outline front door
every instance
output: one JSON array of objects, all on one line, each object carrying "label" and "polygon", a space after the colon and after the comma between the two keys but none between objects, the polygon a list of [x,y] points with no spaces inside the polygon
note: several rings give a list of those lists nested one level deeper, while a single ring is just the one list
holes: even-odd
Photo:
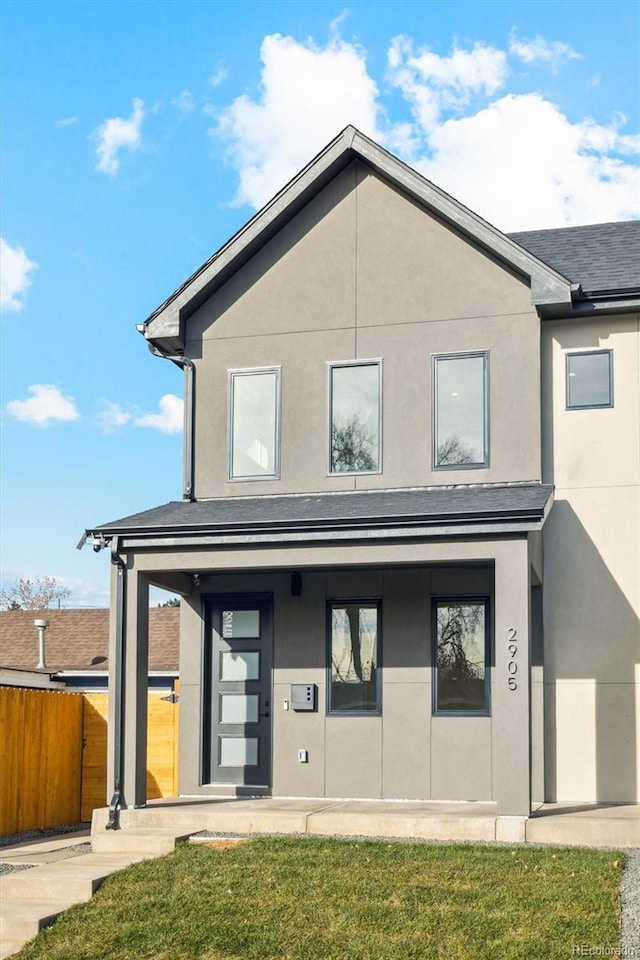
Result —
[{"label": "front door", "polygon": [[214,601],[211,608],[211,699],[210,782],[270,786],[271,758],[271,719],[272,601],[262,598],[231,598]]}]

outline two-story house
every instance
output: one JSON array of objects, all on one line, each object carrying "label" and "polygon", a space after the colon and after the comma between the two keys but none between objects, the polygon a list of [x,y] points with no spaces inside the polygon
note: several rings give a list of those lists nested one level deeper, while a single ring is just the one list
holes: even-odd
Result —
[{"label": "two-story house", "polygon": [[87,531],[96,546],[110,546],[113,568],[110,780],[114,806],[144,805],[148,589],[150,583],[181,594],[180,794],[493,801],[499,814],[527,815],[542,800],[637,801],[640,781],[639,500],[640,446],[639,384],[640,223],[622,223],[506,236],[349,126],[140,326],[152,351],[185,369],[184,498]]}]

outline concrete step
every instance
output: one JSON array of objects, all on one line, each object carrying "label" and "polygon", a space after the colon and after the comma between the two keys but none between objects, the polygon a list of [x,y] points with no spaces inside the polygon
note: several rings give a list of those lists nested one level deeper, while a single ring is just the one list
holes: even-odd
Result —
[{"label": "concrete step", "polygon": [[175,848],[176,842],[187,838],[192,831],[172,828],[144,828],[140,827],[116,830],[102,831],[94,835],[92,839],[92,851],[97,854],[118,853],[127,854],[131,853],[140,854],[146,854],[151,857],[161,856],[172,852]]},{"label": "concrete step", "polygon": [[10,899],[3,897],[2,912],[0,919],[0,940],[3,944],[8,941],[15,941],[20,940],[24,942],[36,936],[40,930],[49,925],[60,913],[74,905],[71,901],[42,901],[30,899],[21,900],[17,899]]},{"label": "concrete step", "polygon": [[59,901],[61,891],[69,902],[87,902],[106,877],[112,873],[144,858],[142,854],[122,856],[90,854],[83,857],[9,874],[2,877],[0,888],[4,913],[8,900],[32,900]]}]

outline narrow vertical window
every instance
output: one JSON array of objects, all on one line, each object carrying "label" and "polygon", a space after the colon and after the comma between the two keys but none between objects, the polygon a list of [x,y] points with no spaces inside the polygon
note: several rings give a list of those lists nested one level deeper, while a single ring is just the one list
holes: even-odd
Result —
[{"label": "narrow vertical window", "polygon": [[436,713],[486,714],[488,710],[488,656],[489,652],[488,609],[488,600],[434,600],[434,621],[433,625],[435,681],[434,688],[434,709]]},{"label": "narrow vertical window", "polygon": [[379,362],[330,366],[330,455],[329,470],[330,474],[355,473],[375,473],[381,470],[381,445],[380,441],[381,427],[381,366]]},{"label": "narrow vertical window", "polygon": [[330,676],[328,709],[330,713],[380,713],[380,604],[376,602],[363,603],[348,601],[329,604],[329,670]]},{"label": "narrow vertical window", "polygon": [[230,414],[229,437],[229,479],[273,479],[279,476],[279,426],[280,372],[277,368],[257,371],[234,371],[230,373],[230,391],[229,404]]},{"label": "narrow vertical window", "polygon": [[581,409],[613,406],[613,359],[611,350],[601,350],[566,354],[567,409]]},{"label": "narrow vertical window", "polygon": [[435,468],[463,468],[488,466],[489,459],[488,442],[488,360],[486,352],[440,356],[434,356],[434,445],[433,462]]}]

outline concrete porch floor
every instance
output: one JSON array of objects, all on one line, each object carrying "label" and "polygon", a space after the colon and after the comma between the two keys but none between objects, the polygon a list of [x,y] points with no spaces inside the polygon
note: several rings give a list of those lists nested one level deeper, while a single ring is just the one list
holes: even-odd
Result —
[{"label": "concrete porch floor", "polygon": [[[145,808],[123,810],[120,815],[121,831],[164,829],[183,834],[205,831],[227,834],[293,834],[378,837],[443,841],[523,842],[600,847],[640,847],[640,805],[579,804],[563,803],[542,805],[529,817],[499,816],[494,803],[268,798],[210,798],[179,797],[150,801]],[[104,808],[93,813],[92,838],[104,832],[109,812]]]}]

